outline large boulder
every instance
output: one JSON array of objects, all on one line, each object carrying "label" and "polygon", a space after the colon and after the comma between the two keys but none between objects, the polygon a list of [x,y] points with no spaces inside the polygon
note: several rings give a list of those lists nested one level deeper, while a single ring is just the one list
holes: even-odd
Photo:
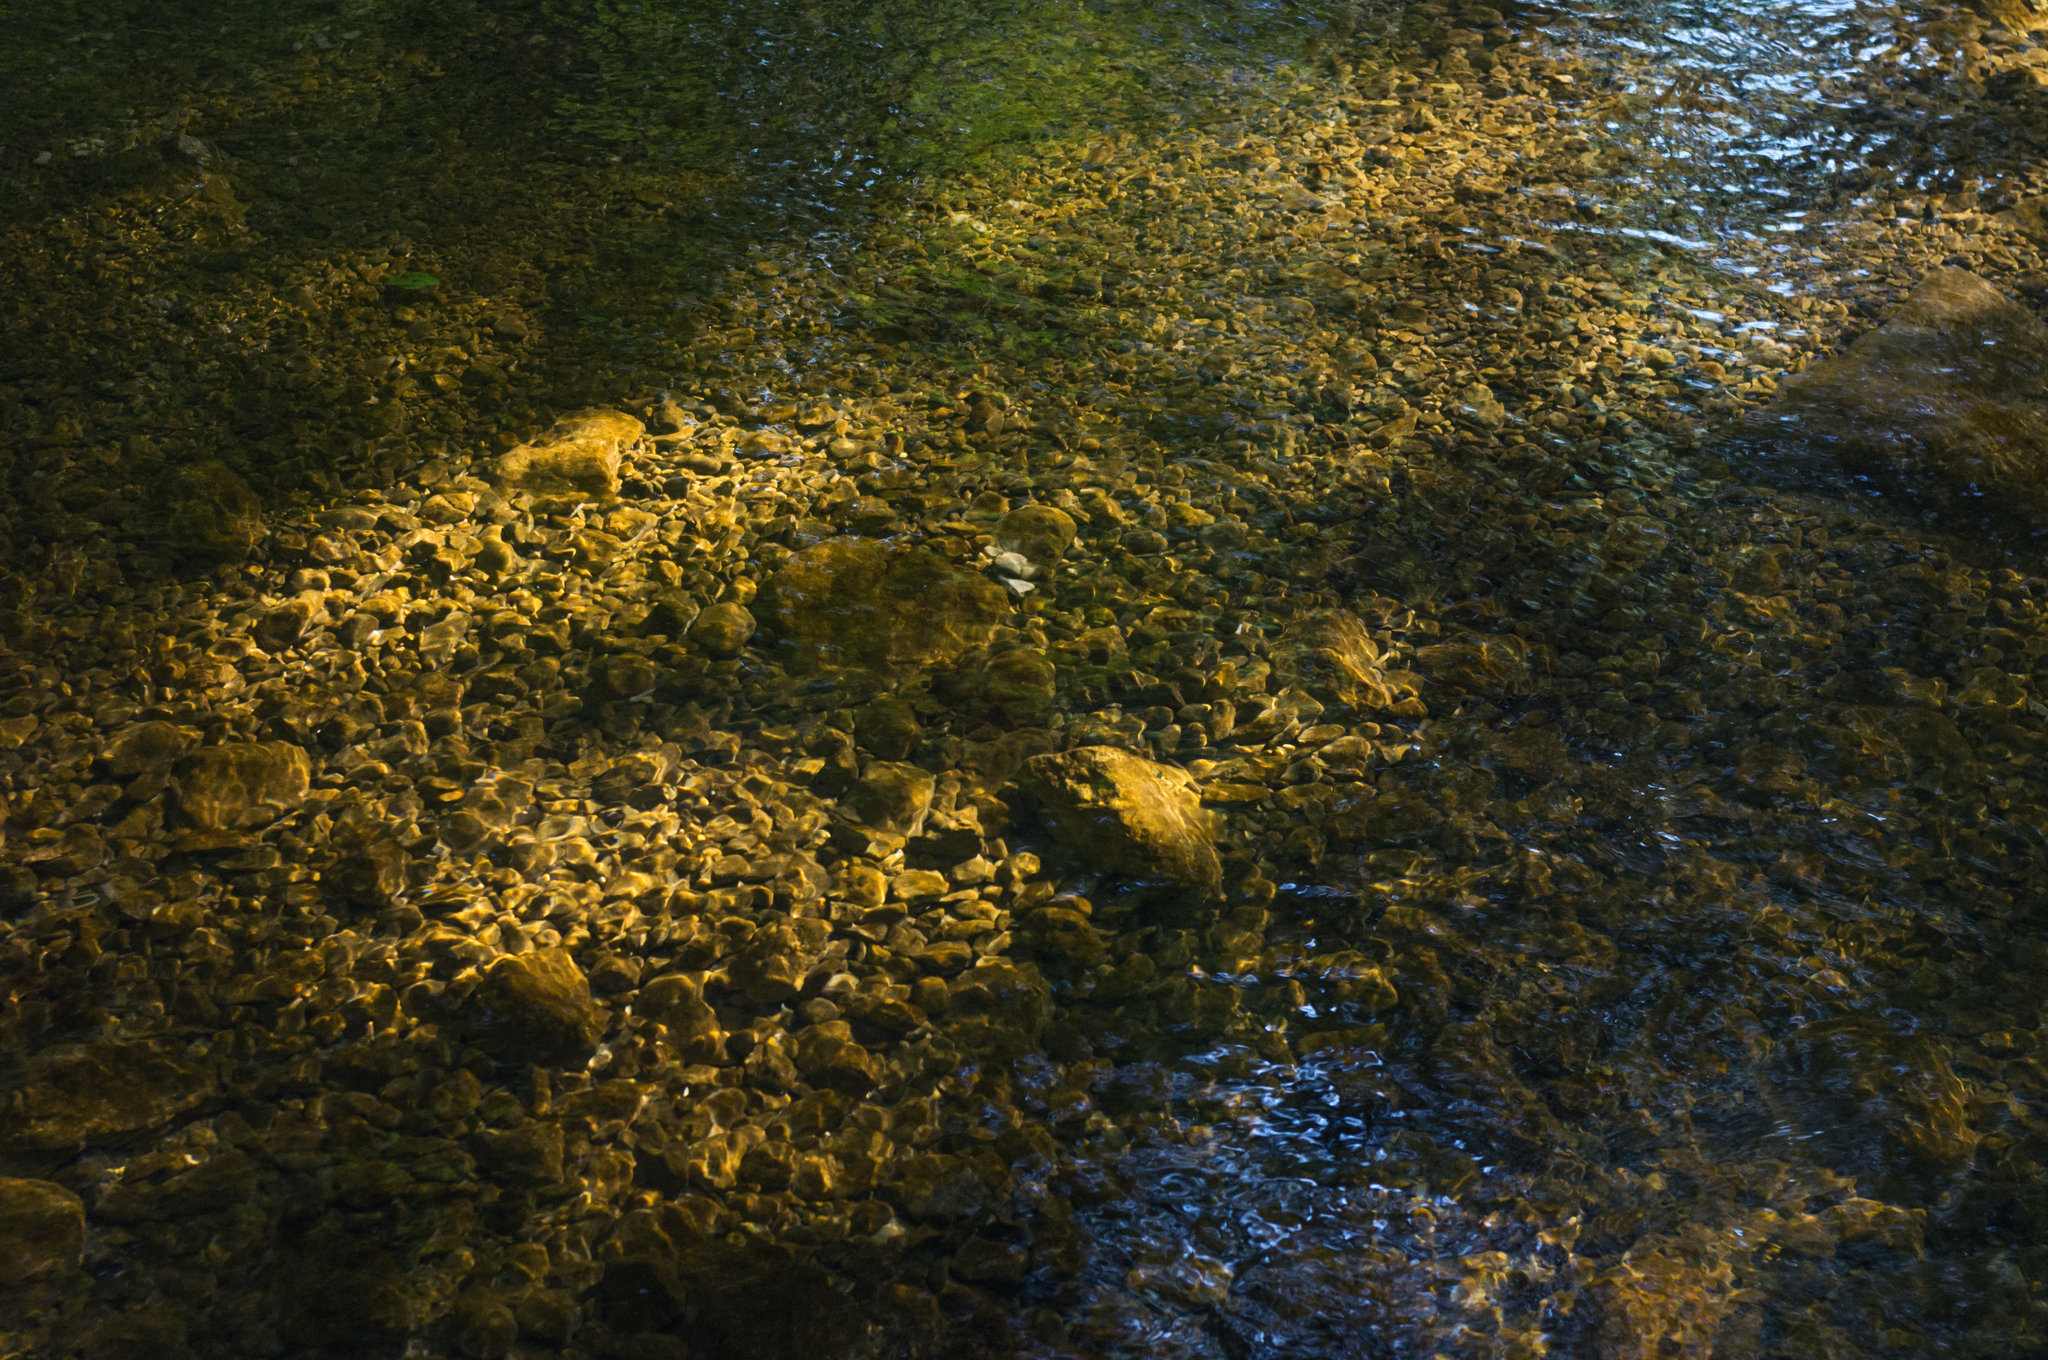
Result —
[{"label": "large boulder", "polygon": [[767,616],[791,670],[805,671],[844,666],[872,667],[944,665],[972,647],[988,643],[1013,610],[1006,590],[982,575],[958,569],[926,549],[892,549],[874,540],[835,537],[798,552],[772,577],[766,594]]},{"label": "large boulder", "polygon": [[502,488],[546,496],[580,495],[598,499],[615,496],[619,488],[618,471],[624,451],[645,435],[645,424],[631,416],[614,410],[588,409],[564,416],[534,442],[515,447],[496,460],[495,477]]},{"label": "large boulder", "polygon": [[1162,880],[1213,895],[1221,886],[1221,865],[1214,847],[1216,831],[1213,817],[1202,809],[1196,782],[1187,773],[1109,746],[1089,746],[1034,757],[1025,763],[1021,784],[1041,804],[1042,816],[1055,837],[1091,869],[1143,880]]},{"label": "large boulder", "polygon": [[2048,328],[1985,281],[1959,268],[1933,269],[1885,325],[1859,338],[1848,350],[1787,379],[1774,406],[1751,417],[1751,431],[1830,451],[1853,473],[1903,488],[1936,510],[1999,509],[2048,525]]},{"label": "large boulder", "polygon": [[1363,622],[1346,610],[1313,613],[1287,627],[1272,646],[1273,668],[1285,681],[1324,700],[1349,705],[1361,711],[1391,708],[1402,696],[1402,686],[1384,672],[1381,655]]},{"label": "large boulder", "polygon": [[16,1286],[38,1276],[76,1269],[81,1262],[85,1235],[83,1203],[74,1193],[47,1181],[0,1178],[0,1287]]}]

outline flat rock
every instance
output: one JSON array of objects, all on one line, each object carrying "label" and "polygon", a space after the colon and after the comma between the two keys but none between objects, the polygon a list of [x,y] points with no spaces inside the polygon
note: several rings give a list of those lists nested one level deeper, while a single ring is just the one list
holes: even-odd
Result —
[{"label": "flat rock", "polygon": [[0,1178],[0,1287],[19,1285],[38,1276],[76,1269],[81,1262],[85,1236],[84,1207],[79,1197],[62,1187],[48,1181]]},{"label": "flat rock", "polygon": [[986,644],[1013,612],[1006,590],[983,576],[958,569],[927,549],[894,549],[873,540],[839,538],[826,540],[795,554],[770,581],[766,593],[769,619],[792,671],[844,666],[921,666],[946,664],[974,645]]},{"label": "flat rock", "polygon": [[50,1151],[79,1149],[105,1138],[146,1130],[164,1123],[209,1098],[217,1087],[212,1069],[146,1043],[96,1042],[44,1050],[29,1062],[22,1091],[25,1102],[2,1136],[11,1147]]},{"label": "flat rock", "polygon": [[645,435],[644,423],[622,412],[594,408],[565,415],[535,441],[515,447],[499,458],[494,471],[500,487],[543,495],[583,494],[597,499],[615,496],[619,488],[618,470],[624,450]]},{"label": "flat rock", "polygon": [[227,832],[263,826],[302,803],[310,788],[311,766],[306,752],[296,745],[277,741],[233,743],[199,749],[178,762],[174,769],[179,789],[178,811],[181,822],[200,832]]},{"label": "flat rock", "polygon": [[1883,326],[1862,336],[1845,351],[1784,380],[1777,403],[1751,418],[1751,431],[1831,451],[1851,472],[1896,482],[1937,509],[2006,508],[2037,524],[2048,524],[2048,328],[1985,281],[1959,268],[1933,269]]},{"label": "flat rock", "polygon": [[1211,894],[1221,888],[1221,865],[1214,847],[1215,820],[1203,810],[1195,780],[1187,773],[1109,746],[1088,746],[1037,756],[1026,762],[1021,783],[1040,803],[1047,827],[1089,868],[1141,879],[1162,879]]},{"label": "flat rock", "polygon": [[588,1054],[602,1031],[588,980],[566,949],[550,948],[501,958],[490,968],[465,1010],[465,1027],[475,1045],[505,1062],[567,1062]]}]

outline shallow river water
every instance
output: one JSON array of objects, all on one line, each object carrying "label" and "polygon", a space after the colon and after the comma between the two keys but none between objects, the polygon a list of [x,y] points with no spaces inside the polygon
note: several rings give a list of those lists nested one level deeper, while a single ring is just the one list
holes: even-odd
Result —
[{"label": "shallow river water", "polygon": [[[1928,411],[2025,440],[2039,374],[2047,56],[2012,13],[1851,5],[1282,8],[1102,2],[967,12],[574,8],[469,18],[376,4],[225,21],[216,41],[119,22],[59,34],[8,146],[7,572],[0,661],[0,1355],[545,1357],[2021,1357],[2048,1349],[2040,867],[2048,856],[2048,578],[2031,490],[1943,474]],[[1980,331],[1924,323],[1930,286],[1994,309]],[[1894,367],[1828,367],[1889,322]]]}]

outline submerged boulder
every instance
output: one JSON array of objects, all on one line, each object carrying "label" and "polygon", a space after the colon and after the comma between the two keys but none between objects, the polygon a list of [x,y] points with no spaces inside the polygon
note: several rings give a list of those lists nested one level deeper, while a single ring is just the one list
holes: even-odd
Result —
[{"label": "submerged boulder", "polygon": [[1022,785],[1041,805],[1043,817],[1052,833],[1089,868],[1137,879],[1163,880],[1212,894],[1221,888],[1221,866],[1214,845],[1216,831],[1213,816],[1203,810],[1193,776],[1110,746],[1089,746],[1034,757],[1025,763]]},{"label": "submerged boulder", "polygon": [[179,815],[186,825],[201,832],[228,832],[266,825],[305,800],[310,787],[311,767],[307,753],[298,746],[276,741],[233,743],[199,749],[179,762],[175,768],[179,791]]},{"label": "submerged boulder", "polygon": [[2000,508],[2048,525],[2048,328],[1985,281],[1959,268],[1933,269],[1884,326],[1859,338],[1849,349],[1785,380],[1776,405],[1752,419],[1754,431],[1777,437],[1788,436],[1835,454],[1850,472],[1895,483],[1937,509]]},{"label": "submerged boulder", "polygon": [[590,409],[565,415],[535,441],[513,448],[498,459],[495,470],[497,480],[504,489],[525,491],[538,495],[581,495],[597,498],[613,497],[619,489],[618,471],[624,450],[645,435],[645,424],[630,415],[606,409]]},{"label": "submerged boulder", "polygon": [[489,969],[467,1007],[466,1026],[476,1046],[504,1062],[568,1062],[587,1056],[602,1030],[587,977],[564,948],[545,948],[525,954],[502,957]]},{"label": "submerged boulder", "polygon": [[768,616],[793,671],[843,666],[871,667],[944,665],[974,646],[986,644],[1013,612],[1006,590],[979,574],[960,570],[926,549],[893,549],[873,540],[835,537],[798,552],[773,577],[766,592]]},{"label": "submerged boulder", "polygon": [[160,519],[157,542],[178,556],[206,561],[233,562],[245,558],[265,533],[261,501],[247,482],[224,462],[216,459],[203,461],[171,470],[155,488],[154,499]]},{"label": "submerged boulder", "polygon": [[47,1049],[28,1062],[21,1090],[24,1102],[0,1131],[0,1146],[44,1151],[80,1149],[101,1140],[126,1136],[162,1125],[211,1097],[218,1087],[213,1069],[189,1059],[173,1045],[96,1041]]},{"label": "submerged boulder", "polygon": [[84,1210],[78,1195],[48,1181],[0,1178],[0,1287],[16,1286],[36,1277],[79,1267],[85,1238]]},{"label": "submerged boulder", "polygon": [[1384,671],[1379,650],[1362,621],[1346,610],[1313,613],[1288,626],[1276,641],[1272,651],[1274,669],[1285,681],[1324,700],[1351,706],[1361,711],[1391,708],[1414,686],[1401,684],[1404,677]]}]

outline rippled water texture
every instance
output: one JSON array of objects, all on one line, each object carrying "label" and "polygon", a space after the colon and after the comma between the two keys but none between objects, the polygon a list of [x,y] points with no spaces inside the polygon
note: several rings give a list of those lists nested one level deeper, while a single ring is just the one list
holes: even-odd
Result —
[{"label": "rippled water texture", "polygon": [[5,66],[42,93],[1,155],[13,273],[0,395],[9,442],[0,865],[0,1332],[64,1359],[386,1356],[569,1360],[1004,1355],[1222,1360],[2023,1357],[2048,1349],[2042,866],[2048,862],[2048,586],[2027,462],[2040,449],[2042,47],[1959,11],[1838,4],[1323,7],[1102,4],[347,9],[184,33],[101,24]]},{"label": "rippled water texture", "polygon": [[[1539,811],[1491,851],[1335,857],[1272,903],[1274,950],[1223,983],[1285,1022],[1298,1060],[1275,1065],[1253,1049],[1201,1047],[1120,1065],[1108,1092],[1144,1092],[1178,1125],[1173,1145],[1129,1153],[1076,1198],[1094,1239],[1079,1307],[1069,1294],[1047,1353],[1218,1356],[2029,1355],[2042,1347],[2039,1010],[2038,811],[1977,793],[1964,767],[2005,748],[1966,715],[1961,730],[1931,709],[1865,706],[1881,647],[1866,631],[1824,669],[1757,638],[1780,694],[1764,701],[1713,660],[1715,619],[1774,615],[1742,579],[1651,574],[1634,604],[1555,613],[1538,628],[1625,652],[1632,619],[1683,623],[1697,661],[1663,673],[1719,721],[1675,743],[1554,720],[1544,691],[1442,726],[1408,787],[1461,811],[1540,789],[1569,812]],[[1941,15],[1856,4],[1593,6],[1529,13],[1600,103],[1588,126],[1634,152],[1577,198],[1581,233],[1659,242],[1714,275],[1791,296],[1856,278],[1852,205],[1896,201],[1901,216],[1933,212],[1972,175],[1971,203],[2020,187],[2023,165],[1970,139],[1977,110],[1942,93],[1966,59]],[[1789,502],[1673,516],[1671,534],[1756,544],[1804,571],[1855,538],[1838,502]],[[1567,750],[1590,754],[1609,789],[1568,793]],[[2012,841],[1972,853],[1953,840],[1970,821]],[[2039,580],[2034,551],[2006,557],[2006,580]]]}]

